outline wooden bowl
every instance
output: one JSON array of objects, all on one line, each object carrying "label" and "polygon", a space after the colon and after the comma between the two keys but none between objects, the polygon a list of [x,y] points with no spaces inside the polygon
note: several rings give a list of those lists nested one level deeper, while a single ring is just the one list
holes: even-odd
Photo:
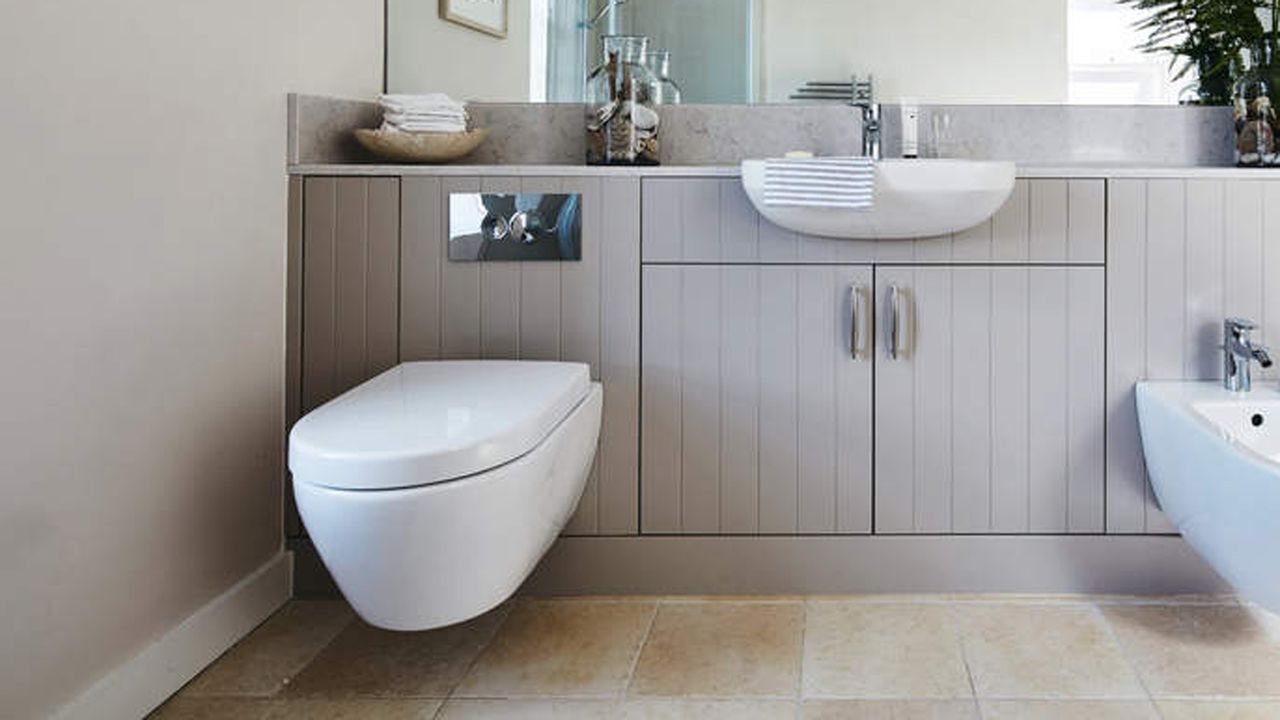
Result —
[{"label": "wooden bowl", "polygon": [[446,163],[463,157],[471,152],[488,137],[488,130],[481,128],[459,133],[414,133],[376,129],[355,129],[355,137],[367,150],[384,159],[410,163]]}]

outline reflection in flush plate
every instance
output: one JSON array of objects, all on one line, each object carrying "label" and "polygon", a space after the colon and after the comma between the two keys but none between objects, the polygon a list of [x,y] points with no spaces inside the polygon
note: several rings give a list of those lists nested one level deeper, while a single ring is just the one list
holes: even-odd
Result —
[{"label": "reflection in flush plate", "polygon": [[581,195],[577,193],[451,193],[449,197],[449,260],[458,262],[517,261],[581,261]]}]

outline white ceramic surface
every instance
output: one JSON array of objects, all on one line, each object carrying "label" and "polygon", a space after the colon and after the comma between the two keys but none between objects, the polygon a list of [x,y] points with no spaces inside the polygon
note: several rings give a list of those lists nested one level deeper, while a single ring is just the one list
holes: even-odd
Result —
[{"label": "white ceramic surface", "polygon": [[[528,453],[587,395],[590,386],[589,367],[576,363],[507,361],[408,362],[387,371],[312,411],[295,425],[290,434],[289,459],[291,472],[313,484],[340,489],[393,489],[446,481],[491,469]],[[362,472],[352,474],[349,462],[359,459]]]},{"label": "white ceramic surface", "polygon": [[[381,490],[339,488],[313,483],[306,471],[292,465],[295,500],[309,535],[344,596],[364,620],[381,628],[410,631],[446,626],[472,618],[496,606],[515,592],[565,526],[585,487],[599,434],[603,393],[599,383],[590,383],[579,401],[559,414],[534,413],[548,424],[539,443],[520,457],[459,479]],[[345,471],[352,479],[342,486],[385,486],[377,477],[383,470],[379,451],[352,452],[329,457],[328,476]],[[371,418],[367,431],[387,422],[385,418]],[[490,363],[471,363],[483,377]],[[365,405],[365,411],[387,411],[389,406]],[[547,394],[545,408],[555,407],[555,396]],[[460,378],[465,368],[457,366],[449,374]]]},{"label": "white ceramic surface", "polygon": [[1137,386],[1137,401],[1145,457],[1152,484],[1164,512],[1193,547],[1246,598],[1272,611],[1280,611],[1280,482],[1280,391],[1257,384],[1251,393],[1230,393],[1216,382],[1143,382]]},{"label": "white ceramic surface", "polygon": [[865,211],[828,208],[793,207],[769,205],[764,202],[764,160],[747,160],[742,163],[742,182],[748,196],[761,215],[780,227],[803,234],[845,239],[906,239],[944,235],[969,229],[989,219],[1008,199],[1014,187],[1016,167],[1010,162],[951,160],[886,160],[876,163],[875,206]]}]

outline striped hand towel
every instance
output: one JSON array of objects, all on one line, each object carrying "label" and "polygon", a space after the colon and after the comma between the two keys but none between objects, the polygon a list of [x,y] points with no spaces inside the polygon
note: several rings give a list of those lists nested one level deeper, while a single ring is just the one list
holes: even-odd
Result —
[{"label": "striped hand towel", "polygon": [[874,204],[875,168],[873,159],[866,157],[840,157],[836,158],[779,158],[765,160],[764,200],[767,205],[782,206],[827,207],[858,210],[871,210]]}]

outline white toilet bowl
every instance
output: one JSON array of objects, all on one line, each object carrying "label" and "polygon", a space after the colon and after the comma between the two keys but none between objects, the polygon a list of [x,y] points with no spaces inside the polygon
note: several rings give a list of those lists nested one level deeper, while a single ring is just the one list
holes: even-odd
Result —
[{"label": "white toilet bowl", "polygon": [[365,621],[390,630],[422,630],[456,623],[482,614],[513,594],[563,528],[581,496],[594,455],[601,421],[602,389],[590,380],[587,366],[573,363],[465,361],[409,363],[393,368],[311,412],[290,433],[289,458],[298,509],[313,543],[346,598]]}]

